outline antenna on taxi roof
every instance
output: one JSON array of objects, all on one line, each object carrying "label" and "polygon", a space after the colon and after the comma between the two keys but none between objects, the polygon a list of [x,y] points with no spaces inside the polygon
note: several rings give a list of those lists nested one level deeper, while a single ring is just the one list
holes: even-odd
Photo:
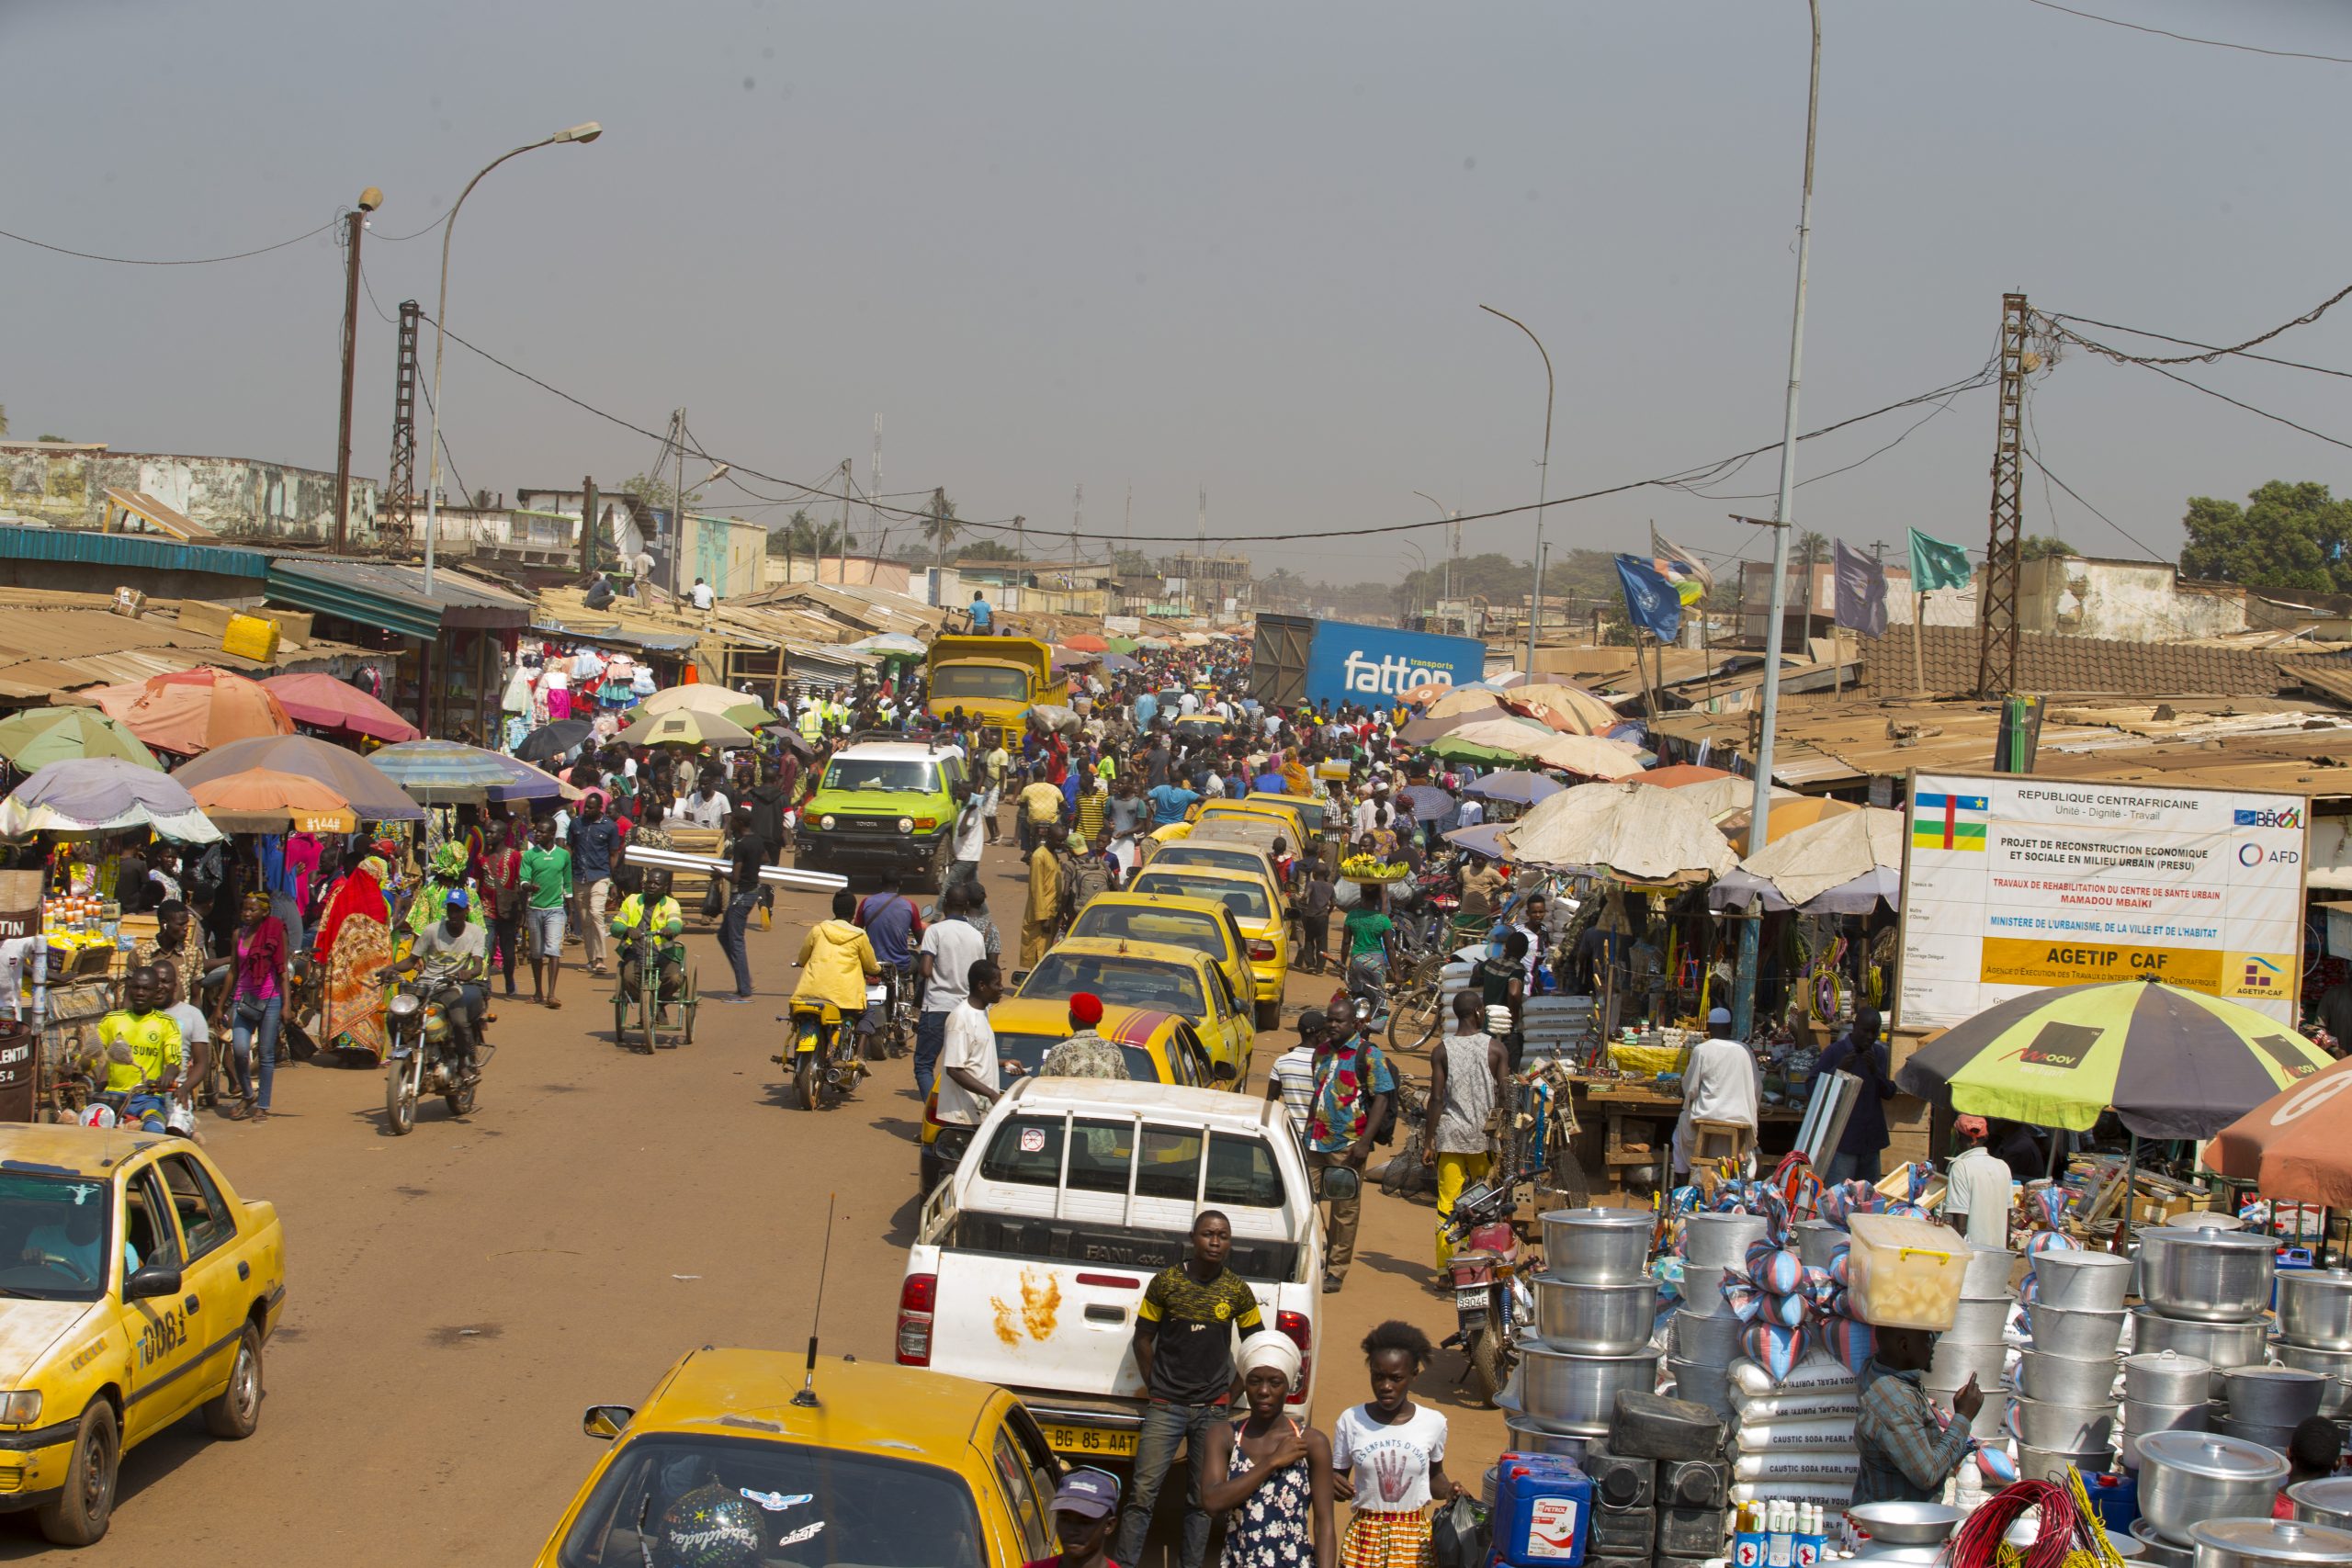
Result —
[{"label": "antenna on taxi roof", "polygon": [[829,1192],[827,1224],[823,1247],[820,1256],[820,1271],[808,1340],[803,1388],[793,1396],[791,1402],[796,1407],[815,1408],[820,1404],[813,1391],[813,1381],[819,1345],[818,1328],[821,1319],[821,1305],[830,1258],[830,1242],[836,1194]]}]

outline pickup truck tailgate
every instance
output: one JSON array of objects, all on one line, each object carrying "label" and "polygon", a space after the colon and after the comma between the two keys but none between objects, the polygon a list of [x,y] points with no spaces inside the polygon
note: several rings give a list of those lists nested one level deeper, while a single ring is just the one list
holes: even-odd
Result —
[{"label": "pickup truck tailgate", "polygon": [[1019,1390],[1140,1399],[1144,1392],[1131,1349],[1136,1315],[1151,1269],[994,1256],[951,1249],[940,1250],[932,1365],[941,1370]]}]

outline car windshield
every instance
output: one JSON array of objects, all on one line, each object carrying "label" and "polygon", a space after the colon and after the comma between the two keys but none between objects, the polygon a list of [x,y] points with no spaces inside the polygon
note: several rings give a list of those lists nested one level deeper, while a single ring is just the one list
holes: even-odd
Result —
[{"label": "car windshield", "polygon": [[1028,699],[1030,672],[1022,669],[979,664],[945,664],[934,671],[930,692],[931,698],[976,699],[1020,702]]},{"label": "car windshield", "polygon": [[1265,873],[1265,859],[1254,850],[1241,847],[1226,849],[1210,842],[1180,841],[1163,848],[1154,859],[1154,864],[1179,865],[1197,865]]},{"label": "car windshield", "polygon": [[846,758],[835,761],[827,768],[822,785],[826,790],[930,794],[937,791],[935,764],[911,760],[873,758],[865,759]]},{"label": "car windshield", "polygon": [[772,1440],[658,1434],[629,1440],[603,1474],[560,1548],[559,1561],[568,1568],[644,1568],[645,1564],[726,1563],[783,1568],[846,1564],[892,1568],[984,1568],[986,1548],[967,1483],[944,1470],[899,1460]]},{"label": "car windshield", "polygon": [[1091,992],[1109,1005],[1171,1011],[1196,1021],[1206,1016],[1201,983],[1195,973],[1176,964],[1128,957],[1070,953],[1059,950],[1046,953],[1022,985],[1018,993],[1022,998],[1063,1000],[1080,991]]},{"label": "car windshield", "polygon": [[1238,919],[1261,920],[1271,918],[1271,901],[1261,884],[1215,876],[1187,876],[1179,871],[1148,869],[1137,876],[1133,891],[1198,898],[1223,903]]},{"label": "car windshield", "polygon": [[[995,1038],[999,1057],[1018,1061],[1027,1075],[1035,1076],[1047,1052],[1069,1036],[1057,1033],[1035,1034],[997,1032]],[[1121,1044],[1118,1048],[1125,1062],[1126,1077],[1130,1081],[1155,1082],[1163,1081],[1149,1052],[1137,1046]]]},{"label": "car windshield", "polygon": [[[1326,815],[1324,808],[1318,805],[1304,802],[1289,797],[1282,797],[1278,803],[1288,807],[1297,812],[1310,833],[1321,832]],[[1245,803],[1254,797],[1245,796]],[[1265,797],[1273,804],[1272,797]]]},{"label": "car windshield", "polygon": [[[8,1260],[0,1270],[0,1295],[63,1301],[94,1301],[104,1292],[112,1226],[109,1184],[102,1179],[0,1171],[0,1258]],[[126,1258],[126,1276],[138,1266],[138,1259]]]},{"label": "car windshield", "polygon": [[1200,911],[1095,901],[1080,912],[1069,930],[1071,937],[1121,938],[1180,946],[1195,950],[1221,961],[1228,956],[1227,942],[1215,916]]}]

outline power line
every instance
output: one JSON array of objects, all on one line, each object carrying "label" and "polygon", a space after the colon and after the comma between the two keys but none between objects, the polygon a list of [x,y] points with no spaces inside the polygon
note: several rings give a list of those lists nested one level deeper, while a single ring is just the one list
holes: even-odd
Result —
[{"label": "power line", "polygon": [[2064,313],[2051,313],[2046,319],[2052,322],[2069,321],[2199,349],[2206,352],[2195,357],[2210,362],[2224,355],[2233,355],[2259,362],[2343,378],[2352,378],[2352,371],[2340,369],[2247,352],[2244,347],[2225,348],[2150,331]]},{"label": "power line", "polygon": [[2338,447],[2352,451],[2352,443],[2326,434],[2189,379],[2154,363],[2126,359],[2123,363],[2138,365],[2179,384],[2252,413]]},{"label": "power line", "polygon": [[2169,558],[2153,549],[2084,498],[2062,479],[2050,469],[2031,446],[2020,447],[2023,454],[2048,480],[2053,483],[2117,533],[2138,547],[2152,560],[2162,562]]},{"label": "power line", "polygon": [[440,216],[424,227],[407,234],[397,236],[375,236],[380,243],[402,243],[421,237],[438,229],[448,221],[454,209],[445,209]]},{"label": "power line", "polygon": [[[2298,327],[2315,322],[2334,306],[2352,295],[2352,284],[2346,285],[2306,313],[2239,344],[2223,347],[2209,347],[2199,354],[2173,356],[2132,355],[2084,337],[2061,324],[2065,318],[2041,312],[2035,313],[2052,332],[2093,352],[2119,361],[2153,365],[2212,363],[2226,355],[2238,355]],[[2163,334],[2142,333],[2152,337]]]},{"label": "power line", "polygon": [[36,248],[71,257],[117,265],[149,266],[184,266],[213,265],[254,257],[300,243],[336,226],[343,219],[340,213],[313,230],[277,243],[232,254],[198,258],[164,259],[122,257],[82,251],[53,244],[0,229],[0,237],[15,241]]},{"label": "power line", "polygon": [[2029,0],[2030,4],[2096,22],[2189,43],[2281,58],[2300,59],[2326,62],[2352,64],[2352,59],[2319,53],[2272,49],[2224,40],[2201,38],[2095,14],[2059,4],[2054,0]]}]

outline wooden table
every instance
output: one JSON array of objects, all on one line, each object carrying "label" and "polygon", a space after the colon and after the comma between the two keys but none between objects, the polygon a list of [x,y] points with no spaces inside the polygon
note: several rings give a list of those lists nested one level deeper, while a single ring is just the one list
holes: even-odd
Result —
[{"label": "wooden table", "polygon": [[[1579,1123],[1589,1126],[1593,1119],[1585,1111],[1596,1111],[1604,1128],[1598,1166],[1586,1160],[1594,1203],[1600,1206],[1624,1206],[1627,1202],[1626,1172],[1650,1165],[1659,1168],[1661,1188],[1671,1179],[1670,1123],[1680,1116],[1683,1102],[1679,1096],[1660,1090],[1649,1079],[1577,1078]],[[1790,1138],[1772,1135],[1785,1127],[1792,1134],[1804,1118],[1801,1110],[1767,1104],[1759,1110],[1758,1156],[1786,1152]],[[1667,1136],[1659,1135],[1659,1122],[1668,1123]]]}]

